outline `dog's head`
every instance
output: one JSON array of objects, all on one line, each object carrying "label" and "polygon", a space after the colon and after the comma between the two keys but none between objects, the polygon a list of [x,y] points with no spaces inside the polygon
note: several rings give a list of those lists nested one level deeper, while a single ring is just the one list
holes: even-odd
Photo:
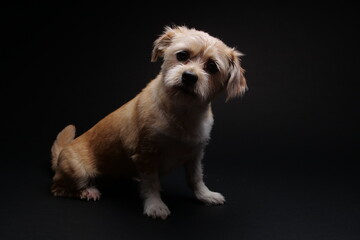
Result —
[{"label": "dog's head", "polygon": [[244,70],[241,66],[239,57],[243,55],[233,48],[228,47],[220,40],[202,31],[181,26],[182,27],[166,27],[164,32],[154,43],[151,60],[155,62],[159,57],[163,57],[162,73],[165,87],[175,94],[198,98],[202,101],[207,102],[211,101],[215,95],[225,89],[227,92],[227,100],[244,94],[247,89],[246,81],[244,75]]}]

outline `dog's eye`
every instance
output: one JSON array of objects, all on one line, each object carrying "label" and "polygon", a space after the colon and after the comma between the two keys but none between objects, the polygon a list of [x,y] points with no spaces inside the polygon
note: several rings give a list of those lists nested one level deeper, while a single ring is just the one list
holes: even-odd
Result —
[{"label": "dog's eye", "polygon": [[214,74],[218,72],[219,70],[216,63],[212,60],[209,60],[206,64],[206,71],[207,71],[212,74]]},{"label": "dog's eye", "polygon": [[176,54],[177,60],[182,62],[188,60],[190,56],[189,52],[187,51],[181,51],[177,53]]}]

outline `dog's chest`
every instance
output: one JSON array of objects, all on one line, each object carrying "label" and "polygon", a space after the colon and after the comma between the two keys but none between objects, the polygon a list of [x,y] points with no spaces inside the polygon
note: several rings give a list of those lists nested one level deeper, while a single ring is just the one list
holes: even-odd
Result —
[{"label": "dog's chest", "polygon": [[169,140],[168,144],[165,144],[160,154],[160,172],[162,173],[166,173],[182,165],[187,161],[197,155],[195,154],[202,149],[202,145],[195,145],[174,141]]},{"label": "dog's chest", "polygon": [[174,131],[174,129],[162,131],[157,130],[154,136],[155,141],[158,146],[161,165],[160,166],[160,170],[163,174],[181,165],[185,162],[194,158],[196,158],[203,149],[207,142],[208,142],[213,121],[212,118],[204,121],[196,128],[190,130],[188,129]]}]

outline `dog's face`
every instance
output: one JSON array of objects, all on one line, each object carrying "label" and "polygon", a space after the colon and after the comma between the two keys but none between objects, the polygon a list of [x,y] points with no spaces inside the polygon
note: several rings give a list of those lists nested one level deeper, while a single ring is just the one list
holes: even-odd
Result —
[{"label": "dog's face", "polygon": [[214,96],[224,89],[227,91],[227,100],[242,95],[247,89],[246,81],[244,75],[244,69],[240,66],[240,62],[239,58],[242,54],[234,49],[227,46],[220,40],[204,32],[184,27],[175,27],[173,28],[167,27],[164,32],[154,43],[154,48],[152,54],[152,61],[156,61],[158,57],[163,57],[162,73],[165,87],[173,94],[184,98],[197,99],[202,102],[210,102]]}]

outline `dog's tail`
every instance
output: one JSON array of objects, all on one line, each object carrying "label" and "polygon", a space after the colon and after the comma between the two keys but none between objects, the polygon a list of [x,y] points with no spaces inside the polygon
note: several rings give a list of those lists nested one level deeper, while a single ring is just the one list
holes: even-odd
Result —
[{"label": "dog's tail", "polygon": [[58,159],[59,155],[64,147],[65,147],[72,142],[72,141],[75,137],[75,126],[73,125],[68,125],[58,134],[56,139],[52,146],[51,151],[52,158],[51,162],[51,166],[54,171],[56,170],[56,167],[58,163]]}]

